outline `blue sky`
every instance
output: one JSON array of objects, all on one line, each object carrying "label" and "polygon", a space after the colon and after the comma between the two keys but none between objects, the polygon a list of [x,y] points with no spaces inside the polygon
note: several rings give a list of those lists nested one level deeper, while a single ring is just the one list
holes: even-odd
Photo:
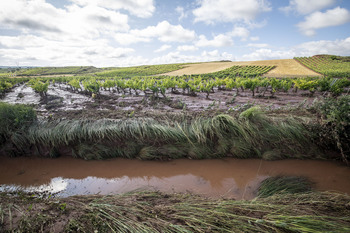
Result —
[{"label": "blue sky", "polygon": [[198,0],[194,1],[176,0],[63,0],[14,0],[8,1],[2,0],[0,4],[0,66],[48,66],[91,65],[99,67],[120,66],[225,60],[239,61],[292,58],[296,56],[311,56],[317,54],[325,54],[350,55],[350,0]]}]

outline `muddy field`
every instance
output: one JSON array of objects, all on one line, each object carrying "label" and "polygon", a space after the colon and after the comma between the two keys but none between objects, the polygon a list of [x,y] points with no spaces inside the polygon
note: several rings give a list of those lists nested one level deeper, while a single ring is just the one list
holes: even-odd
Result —
[{"label": "muddy field", "polygon": [[291,108],[301,106],[306,106],[312,104],[314,100],[323,94],[316,92],[314,96],[310,97],[307,91],[299,91],[296,93],[293,91],[275,93],[273,97],[268,91],[265,97],[253,97],[251,91],[240,92],[238,96],[235,90],[215,90],[206,99],[206,93],[199,93],[195,96],[191,96],[180,92],[174,93],[168,92],[165,97],[153,98],[142,93],[136,95],[133,91],[129,92],[125,95],[114,91],[102,91],[95,99],[86,94],[73,92],[67,85],[62,84],[50,85],[46,97],[40,97],[40,95],[24,84],[16,87],[2,99],[3,102],[14,103],[29,104],[34,105],[39,114],[46,117],[63,118],[120,118],[137,116],[172,115],[176,114],[205,115],[211,112],[228,112],[246,109],[254,105],[259,105],[271,109]]}]

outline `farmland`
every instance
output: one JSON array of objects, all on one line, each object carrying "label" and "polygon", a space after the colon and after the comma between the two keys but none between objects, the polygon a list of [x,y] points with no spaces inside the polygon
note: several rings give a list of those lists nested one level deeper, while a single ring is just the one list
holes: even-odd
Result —
[{"label": "farmland", "polygon": [[295,60],[296,60],[305,66],[325,76],[330,77],[343,77],[350,78],[349,71],[350,73],[350,61],[349,57],[343,57],[332,55],[316,55],[318,56],[308,57],[296,57]]},{"label": "farmland", "polygon": [[321,75],[301,65],[294,59],[281,59],[277,60],[273,60],[251,61],[244,61],[222,62],[201,63],[195,64],[184,64],[185,68],[171,72],[165,74],[165,75],[176,76],[207,73],[216,72],[225,69],[229,68],[232,66],[274,66],[275,68],[269,71],[265,76],[272,77],[290,77],[321,76]]},{"label": "farmland", "polygon": [[[0,226],[9,231],[15,229],[21,231],[41,231],[40,226],[61,231],[108,231],[115,230],[135,232],[146,231],[170,232],[213,231],[253,231],[261,232],[288,231],[349,230],[349,195],[324,192],[330,188],[320,188],[320,181],[314,185],[313,175],[307,178],[289,174],[283,178],[270,175],[260,176],[251,192],[252,200],[241,200],[209,198],[183,191],[163,193],[154,180],[158,176],[182,177],[186,173],[195,174],[192,185],[202,187],[207,184],[203,177],[204,172],[194,168],[200,159],[215,159],[221,163],[226,159],[248,159],[247,163],[255,164],[257,171],[263,173],[265,161],[294,159],[303,160],[325,160],[330,163],[337,162],[337,169],[347,174],[350,156],[349,81],[346,58],[330,55],[340,67],[323,66],[322,70],[313,67],[303,59],[294,59],[248,62],[220,62],[143,66],[119,68],[67,67],[61,69],[31,68],[14,72],[7,70],[0,73],[1,114],[0,130],[1,158],[9,157],[49,159],[58,164],[65,158],[91,160],[88,171],[112,171],[107,165],[98,165],[99,160],[129,164],[123,160],[139,159],[139,172],[147,162],[164,163],[178,159],[196,160],[190,165],[183,161],[184,172],[169,176],[169,170],[174,172],[175,164],[163,164],[168,168],[159,175],[155,172],[147,182],[155,182],[154,189],[110,196],[89,196],[58,197],[46,196],[35,189],[33,198],[27,191],[4,192],[0,194]],[[52,179],[53,168],[41,172]],[[249,182],[246,182],[239,194],[245,196]],[[62,163],[62,171],[75,161]],[[25,170],[15,170],[16,175],[27,174]],[[42,215],[41,209],[46,209],[48,214]],[[146,174],[152,174],[152,164]],[[225,182],[231,182],[228,177],[225,173]],[[349,186],[346,178],[342,186]],[[61,224],[53,216],[60,216]],[[325,170],[334,165],[325,165]],[[133,174],[138,177],[149,175]],[[67,174],[75,169],[67,169]],[[231,187],[226,193],[233,192]]]}]

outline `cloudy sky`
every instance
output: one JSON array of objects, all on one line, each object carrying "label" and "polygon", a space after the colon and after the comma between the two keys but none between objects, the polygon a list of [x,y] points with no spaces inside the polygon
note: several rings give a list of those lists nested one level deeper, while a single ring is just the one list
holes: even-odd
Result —
[{"label": "cloudy sky", "polygon": [[291,58],[295,56],[308,56],[318,54],[350,55],[350,0],[180,0],[0,0],[0,66],[46,66],[91,65],[99,67],[114,66],[123,66],[221,60],[230,60],[234,61]]}]

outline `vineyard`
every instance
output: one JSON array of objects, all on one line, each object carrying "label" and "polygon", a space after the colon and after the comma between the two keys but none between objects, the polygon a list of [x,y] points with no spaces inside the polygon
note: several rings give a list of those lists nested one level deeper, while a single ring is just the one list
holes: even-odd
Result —
[{"label": "vineyard", "polygon": [[145,76],[151,75],[155,75],[164,73],[169,72],[183,68],[184,64],[169,64],[165,65],[159,65],[139,66],[132,67],[118,68],[111,68],[110,70],[102,72],[97,73],[95,74],[99,77],[117,77],[115,76],[122,77]]},{"label": "vineyard", "polygon": [[[263,160],[279,160],[288,159],[286,168],[293,167],[292,160],[337,160],[336,169],[341,168],[341,163],[349,165],[350,155],[349,135],[350,109],[349,102],[350,80],[345,76],[279,76],[269,77],[269,72],[275,70],[278,65],[233,65],[226,69],[211,73],[175,76],[161,75],[169,71],[181,69],[184,65],[145,66],[124,68],[108,68],[95,73],[78,73],[68,76],[11,76],[8,71],[0,72],[0,156],[15,157],[10,159],[21,159],[27,157],[48,158],[56,158],[53,162],[55,167],[60,163],[59,172],[76,173],[80,177],[84,177],[77,168],[100,173],[94,163],[105,162],[109,163],[114,159],[130,159],[142,163],[146,160],[160,160],[162,181],[173,190],[163,164],[169,162],[172,170],[179,170],[181,186],[187,178],[182,178],[185,170],[174,167],[175,159],[211,159],[210,163],[217,159],[227,167],[227,159],[235,159],[240,169],[229,167],[230,177],[232,170],[237,170],[240,176],[248,169],[260,169]],[[349,201],[348,195],[313,190],[313,182],[304,177],[286,176],[272,176],[261,182],[257,190],[251,189],[258,195],[251,201],[228,199],[222,197],[218,200],[196,196],[186,188],[186,193],[134,192],[118,195],[96,196],[84,196],[87,192],[66,198],[55,197],[48,191],[48,197],[36,198],[34,194],[17,191],[9,193],[0,184],[0,224],[7,231],[40,232],[42,226],[59,231],[73,232],[80,231],[147,231],[189,232],[201,230],[206,231],[301,231],[348,231],[349,220],[346,205]],[[3,161],[1,170],[10,170],[16,174],[2,176],[29,179],[31,174],[56,174],[56,171],[39,172],[35,163],[35,171],[10,169]],[[195,179],[195,183],[187,182],[194,189],[213,182],[203,177],[203,167],[194,161],[201,171],[198,179],[190,165],[188,174]],[[108,160],[104,161],[89,161],[90,169],[85,169],[68,162],[64,162],[58,157],[89,160]],[[133,180],[144,180],[149,183],[156,175],[143,173],[139,176],[135,173],[125,186],[132,185]],[[76,178],[69,177],[66,189],[80,190],[78,186],[70,182]],[[121,171],[123,177],[127,177],[122,169],[109,169],[102,163],[103,172]],[[125,166],[125,170],[144,172],[143,165],[139,168]],[[249,167],[241,166],[239,159],[248,159]],[[229,185],[227,193],[235,193],[239,188]],[[92,181],[88,181],[101,192],[105,188]],[[207,169],[219,181],[217,169]],[[243,196],[253,183],[248,183],[243,187]],[[222,184],[230,180],[238,184],[234,178],[224,178]],[[124,178],[113,178],[113,185]],[[43,215],[43,209],[49,210],[49,215]],[[321,200],[315,208],[315,199]],[[30,75],[40,73],[38,69]],[[78,182],[85,186],[79,177]],[[165,208],[170,213],[164,214]]]},{"label": "vineyard", "polygon": [[328,77],[341,78],[350,78],[350,59],[349,57],[345,57],[330,55],[315,55],[317,56],[307,57],[295,57],[294,59],[296,60],[305,66],[311,69],[316,72],[320,73]]},{"label": "vineyard", "polygon": [[282,78],[250,77],[251,73],[245,73],[246,77],[242,77],[236,74],[232,74],[226,75],[227,70],[216,74],[184,76],[178,77],[161,76],[151,77],[144,77],[136,76],[128,79],[120,77],[113,78],[79,77],[59,77],[27,79],[18,79],[2,78],[0,82],[0,91],[1,95],[9,91],[17,84],[23,83],[27,81],[27,85],[31,87],[42,96],[45,96],[48,89],[49,84],[56,85],[65,85],[73,92],[82,94],[86,94],[97,97],[101,91],[107,91],[124,95],[138,95],[142,93],[146,96],[157,97],[161,96],[166,97],[167,93],[174,93],[195,96],[199,93],[205,93],[207,98],[217,90],[235,91],[236,95],[244,93],[250,92],[252,97],[265,97],[268,93],[272,98],[276,92],[283,92],[287,93],[293,90],[296,94],[299,90],[308,91],[311,96],[317,91],[322,92],[328,92],[335,96],[339,95],[345,91],[350,85],[350,80],[345,78],[341,79],[337,79],[328,77],[322,78],[309,77],[301,78]]},{"label": "vineyard", "polygon": [[56,67],[44,67],[22,68],[0,68],[0,77],[31,76],[66,75],[96,75],[100,77],[112,77],[119,76],[124,77],[141,76],[154,75],[168,72],[180,69],[183,67],[183,64],[171,64],[167,65],[156,65],[142,66],[128,67],[116,68],[112,67],[104,68],[98,68],[91,66],[78,66]]},{"label": "vineyard", "polygon": [[[156,154],[165,156],[172,154],[167,150],[171,147],[177,153],[189,157],[193,148],[201,155],[190,155],[194,158],[210,156],[200,150],[203,141],[195,135],[196,130],[200,128],[206,129],[208,122],[200,120],[191,129],[189,125],[183,125],[190,119],[200,116],[210,117],[219,123],[214,127],[219,127],[222,121],[228,122],[227,118],[214,118],[219,114],[236,114],[233,112],[247,110],[257,104],[270,109],[277,109],[289,106],[300,106],[304,103],[311,104],[317,99],[325,96],[339,98],[348,94],[350,85],[350,80],[346,78],[318,77],[272,78],[263,76],[275,66],[233,66],[227,69],[212,73],[197,75],[167,76],[157,76],[153,73],[162,72],[166,69],[180,68],[175,66],[158,66],[138,68],[133,68],[117,73],[121,76],[108,77],[115,71],[109,71],[102,75],[96,75],[24,78],[0,78],[0,92],[4,102],[13,103],[33,104],[44,119],[68,119],[77,120],[78,127],[97,128],[101,129],[107,125],[115,127],[122,127],[115,121],[104,121],[105,118],[116,119],[135,118],[127,128],[135,124],[135,132],[144,130],[142,124],[150,125],[149,131],[153,132],[153,127],[159,127],[172,133],[177,132],[178,136],[170,136],[174,142],[180,138],[188,137],[198,146],[192,148],[187,144],[182,146],[182,152],[168,144],[163,148],[166,152],[160,152],[158,148],[148,141],[148,145],[141,144],[138,148],[145,147],[142,158],[157,158]],[[50,129],[45,125],[37,125],[38,129],[35,134],[41,137],[35,143],[39,148],[45,134],[44,129]],[[88,144],[78,145],[79,149],[73,149],[75,156],[90,159],[85,153],[89,149],[79,148]],[[64,121],[63,125],[52,126],[52,132],[61,132],[58,128],[65,127],[74,128],[74,122]],[[211,147],[221,144],[212,138],[204,143],[211,146],[205,150],[215,154]],[[79,120],[83,118],[101,119],[102,126]],[[164,125],[142,119],[148,117],[156,119],[166,117]],[[263,152],[255,153],[251,147],[246,153],[261,156]],[[20,148],[19,138],[12,138],[16,148]],[[81,131],[77,130],[77,135],[73,137],[69,143],[73,145]],[[134,157],[140,156],[141,151],[133,152],[129,156]],[[185,118],[177,118],[176,113],[187,114]],[[183,126],[172,128],[174,120]],[[121,143],[128,145],[129,135],[125,135],[125,140]],[[344,145],[339,137],[334,145]],[[138,75],[130,75],[132,69],[136,69]],[[224,148],[220,156],[226,154],[228,146]],[[265,130],[268,135],[270,129],[259,129],[261,134]],[[291,156],[295,152],[291,147],[288,152]],[[254,115],[255,111],[253,107],[251,112],[245,114]],[[234,148],[232,142],[223,142]],[[55,145],[56,141],[44,144]],[[200,137],[210,134],[202,132]],[[80,141],[85,140],[82,132]],[[107,153],[101,146],[101,153]],[[124,156],[128,157],[130,152],[125,152],[128,156],[121,152]],[[295,127],[300,128],[296,123],[290,130]],[[106,127],[106,136],[110,130]],[[276,128],[282,128],[286,126],[280,125]],[[57,140],[65,136],[57,136]],[[347,160],[343,154],[343,161]],[[299,137],[295,144],[300,142]],[[249,143],[243,146],[248,148]],[[100,156],[105,159],[105,154]],[[26,142],[33,140],[28,138]],[[50,150],[56,150],[53,146]],[[257,140],[260,144],[262,139]]]}]

